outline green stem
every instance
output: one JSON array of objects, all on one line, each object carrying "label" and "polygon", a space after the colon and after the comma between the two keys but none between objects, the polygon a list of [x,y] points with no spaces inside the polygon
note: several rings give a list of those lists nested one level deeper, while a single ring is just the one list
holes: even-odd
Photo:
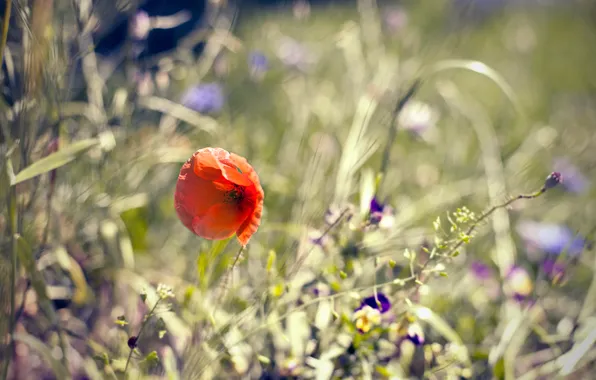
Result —
[{"label": "green stem", "polygon": [[0,69],[3,65],[4,51],[6,46],[8,34],[10,19],[12,4],[12,0],[6,0],[2,28],[2,34],[0,38]]},{"label": "green stem", "polygon": [[9,231],[11,238],[11,255],[10,296],[11,309],[9,326],[10,338],[10,342],[5,352],[6,358],[2,370],[2,379],[7,379],[9,366],[11,360],[15,349],[15,341],[13,336],[16,325],[16,291],[17,269],[17,258],[18,254],[17,250],[16,227],[17,229],[16,216],[16,188],[12,185],[9,191],[7,202],[9,219]]},{"label": "green stem", "polygon": [[158,299],[153,307],[150,311],[145,317],[141,325],[135,341],[130,350],[126,363],[124,370],[124,374],[126,374],[131,359],[135,348],[137,347],[137,343],[139,342],[141,335],[148,321],[154,313],[157,307],[161,300],[159,297]]},{"label": "green stem", "polygon": [[417,79],[410,87],[406,93],[399,99],[393,112],[391,117],[388,136],[383,153],[380,170],[381,178],[376,190],[378,196],[381,185],[385,178],[390,159],[390,153],[396,137],[398,128],[397,125],[397,117],[409,100],[416,94],[422,83],[422,79]]}]

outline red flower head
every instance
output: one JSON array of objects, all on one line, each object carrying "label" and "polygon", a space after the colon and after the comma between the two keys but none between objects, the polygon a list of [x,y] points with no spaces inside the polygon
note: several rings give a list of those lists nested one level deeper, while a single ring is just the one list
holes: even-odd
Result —
[{"label": "red flower head", "polygon": [[242,245],[246,245],[251,237],[257,230],[260,224],[263,206],[264,193],[257,174],[250,164],[244,158],[220,148],[209,148],[199,149],[182,167],[177,183],[175,193],[175,207],[179,218],[185,226],[197,235],[206,239],[213,240],[226,239],[235,234]]}]

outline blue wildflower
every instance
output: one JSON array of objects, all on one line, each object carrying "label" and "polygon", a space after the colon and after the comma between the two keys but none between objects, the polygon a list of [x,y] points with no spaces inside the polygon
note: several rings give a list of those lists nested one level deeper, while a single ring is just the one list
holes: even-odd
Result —
[{"label": "blue wildflower", "polygon": [[203,84],[192,87],[182,96],[182,104],[187,107],[204,114],[217,113],[223,108],[225,99],[222,87],[217,83],[211,83],[207,84]]},{"label": "blue wildflower", "polygon": [[571,163],[568,159],[564,158],[557,158],[554,162],[554,169],[562,174],[564,180],[562,184],[567,191],[575,193],[582,193],[586,191],[589,187],[589,181],[581,172],[578,168]]},{"label": "blue wildflower", "polygon": [[251,76],[256,79],[261,79],[264,75],[269,69],[269,61],[267,57],[262,53],[258,51],[254,51],[250,53],[248,63]]},{"label": "blue wildflower", "polygon": [[516,229],[518,233],[529,246],[537,248],[548,254],[552,254],[557,255],[565,252],[570,255],[577,255],[581,253],[586,245],[586,241],[578,235],[573,233],[568,227],[558,224],[553,224],[530,221],[523,221],[518,224]]}]

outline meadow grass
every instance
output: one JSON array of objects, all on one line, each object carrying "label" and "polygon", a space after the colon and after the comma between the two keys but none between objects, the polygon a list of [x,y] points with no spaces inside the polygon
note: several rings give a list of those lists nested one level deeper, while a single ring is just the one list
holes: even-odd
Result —
[{"label": "meadow grass", "polygon": [[[2,375],[9,378],[103,379],[364,378],[588,378],[595,367],[596,264],[590,241],[593,234],[595,201],[589,179],[593,170],[594,76],[593,72],[595,28],[583,6],[505,8],[479,20],[469,8],[457,15],[450,1],[401,5],[363,0],[356,5],[313,6],[305,19],[285,10],[243,12],[237,20],[230,11],[214,12],[208,38],[199,58],[184,45],[156,60],[157,72],[144,72],[140,63],[131,58],[105,76],[112,59],[93,54],[84,3],[55,1],[51,22],[18,10],[10,22],[26,42],[20,50],[9,39],[4,59],[12,96],[22,102],[2,103],[2,185],[0,307],[8,317],[0,320]],[[197,149],[214,145],[245,156],[258,173],[266,195],[261,226],[236,264],[237,240],[209,241],[191,234],[175,216],[173,193],[180,167]],[[221,107],[210,87],[190,90],[202,112],[183,105],[189,87],[215,82],[223,92]],[[549,173],[562,172],[561,182]]]}]

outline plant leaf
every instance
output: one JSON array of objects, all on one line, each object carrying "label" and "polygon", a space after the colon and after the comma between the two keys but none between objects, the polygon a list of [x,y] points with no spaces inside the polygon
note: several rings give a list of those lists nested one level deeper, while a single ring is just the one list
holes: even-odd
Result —
[{"label": "plant leaf", "polygon": [[95,138],[78,141],[68,146],[39,160],[20,171],[15,177],[11,185],[15,185],[65,165],[74,160],[77,156],[79,154],[100,143],[97,138]]}]

